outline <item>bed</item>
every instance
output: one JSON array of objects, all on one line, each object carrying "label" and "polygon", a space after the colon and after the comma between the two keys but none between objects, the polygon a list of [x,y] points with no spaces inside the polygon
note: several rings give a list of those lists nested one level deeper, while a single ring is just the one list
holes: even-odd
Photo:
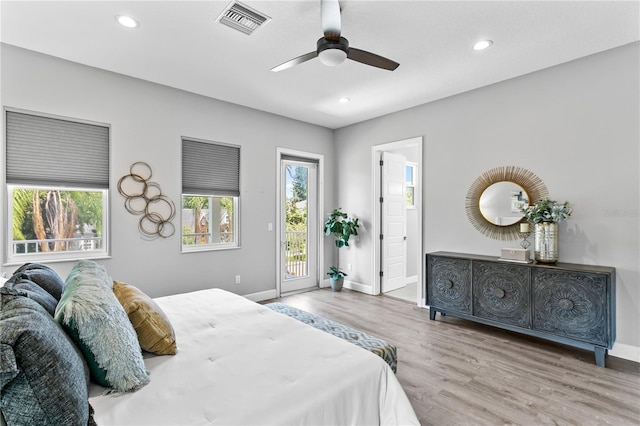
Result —
[{"label": "bed", "polygon": [[[171,325],[173,355],[154,355],[145,351],[142,335],[128,305],[119,300],[121,287],[136,288],[112,280],[99,265],[81,260],[62,286],[51,270],[37,269],[37,275],[25,275],[29,270],[0,290],[0,319],[2,323],[2,413],[7,424],[75,424],[124,425],[419,425],[411,404],[389,365],[379,356],[352,343],[247,299],[221,289],[210,289],[151,299],[145,296]],[[74,306],[75,323],[67,324],[64,318],[73,297],[79,297],[81,290],[96,298],[89,307]],[[94,370],[104,363],[109,373],[119,373],[124,384],[107,375],[110,387],[101,386]],[[97,324],[85,324],[78,314],[84,309],[93,314]],[[108,343],[106,348],[85,347],[93,337]],[[44,272],[48,273],[46,285],[34,283]],[[129,366],[120,372],[116,359]],[[94,337],[82,331],[94,327]],[[125,343],[130,332],[135,345]],[[105,350],[107,362],[96,355]],[[112,311],[95,314],[106,306]],[[142,381],[131,382],[139,374]]]},{"label": "bed", "polygon": [[95,411],[94,417],[98,425],[149,424],[157,425],[238,424],[300,425],[307,424],[330,425],[419,424],[405,393],[388,365],[379,357],[350,343],[297,321],[237,295],[218,289],[212,289],[154,299],[172,321],[178,343],[178,353],[173,356],[146,356],[145,363],[151,378],[150,383],[135,392],[118,396],[104,395],[104,388],[92,384],[90,391],[90,402]]}]

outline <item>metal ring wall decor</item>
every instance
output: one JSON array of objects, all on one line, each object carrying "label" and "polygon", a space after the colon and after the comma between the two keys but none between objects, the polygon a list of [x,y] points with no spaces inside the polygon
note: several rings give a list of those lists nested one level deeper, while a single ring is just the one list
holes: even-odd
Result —
[{"label": "metal ring wall decor", "polygon": [[495,183],[502,182],[512,182],[523,188],[529,196],[529,203],[531,204],[543,198],[548,198],[548,192],[546,187],[540,178],[532,172],[526,169],[514,166],[495,167],[485,172],[475,180],[469,189],[465,201],[465,207],[468,219],[477,230],[490,238],[498,240],[515,240],[520,238],[519,229],[520,221],[511,225],[505,226],[496,225],[490,222],[485,218],[480,210],[480,198],[486,189]]},{"label": "metal ring wall decor", "polygon": [[[150,239],[171,237],[175,232],[175,227],[172,222],[175,217],[176,211],[174,203],[167,196],[163,194],[158,183],[150,181],[152,171],[149,165],[143,162],[134,162],[129,169],[130,173],[121,177],[118,182],[118,191],[125,199],[124,207],[130,214],[141,215],[138,225],[139,232],[145,237]],[[143,169],[136,173],[135,169]]]}]

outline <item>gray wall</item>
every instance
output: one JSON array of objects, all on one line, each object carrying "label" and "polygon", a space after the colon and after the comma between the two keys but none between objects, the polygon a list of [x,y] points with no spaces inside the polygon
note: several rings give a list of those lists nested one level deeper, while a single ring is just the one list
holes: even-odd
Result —
[{"label": "gray wall", "polygon": [[[224,288],[239,294],[252,294],[276,289],[276,231],[268,231],[267,225],[276,221],[276,146],[316,153],[325,154],[325,205],[333,205],[333,134],[331,130],[105,71],[88,67],[2,44],[1,105],[6,106],[111,124],[111,223],[112,259],[100,260],[113,278],[136,285],[152,296],[157,296],[211,287]],[[241,145],[241,248],[233,250],[180,254],[179,217],[174,220],[178,233],[171,238],[148,241],[141,239],[137,227],[138,217],[127,213],[123,204],[124,200],[115,189],[118,178],[127,173],[131,164],[137,161],[146,161],[153,170],[153,179],[179,207],[181,190],[180,140],[181,136]],[[64,279],[73,265],[73,261],[52,265]],[[16,265],[3,267],[2,271],[11,274]],[[241,274],[241,285],[235,285],[233,277]]]},{"label": "gray wall", "polygon": [[[218,286],[244,295],[273,290],[275,277],[275,233],[267,231],[267,223],[275,222],[276,170],[276,146],[325,154],[325,211],[338,205],[364,222],[358,243],[351,249],[341,251],[341,264],[352,263],[350,279],[371,286],[372,245],[371,236],[371,146],[423,135],[423,235],[425,252],[444,250],[497,255],[505,243],[488,239],[474,229],[464,213],[464,196],[475,177],[495,166],[512,165],[529,168],[545,182],[554,200],[569,200],[576,208],[569,221],[561,224],[560,261],[606,265],[617,267],[618,342],[612,353],[640,361],[640,259],[639,44],[637,43],[332,132],[315,126],[3,45],[2,44],[1,105],[112,124],[112,188],[134,161],[147,161],[153,169],[154,179],[172,200],[180,201],[180,135],[242,145],[241,219],[242,249],[181,255],[179,237],[149,242],[139,239],[135,217],[125,212],[122,198],[113,190],[111,214],[112,259],[102,261],[113,277],[137,285],[153,296]],[[74,263],[52,265],[64,276]],[[325,266],[332,262],[331,244],[325,244]],[[338,200],[334,169],[342,183]],[[234,286],[232,277],[242,274],[242,285]],[[10,274],[15,266],[1,269]]]},{"label": "gray wall", "polygon": [[[491,168],[507,165],[524,167],[536,173],[546,184],[552,199],[571,202],[575,209],[571,218],[560,226],[560,261],[613,266],[617,268],[617,324],[618,338],[613,354],[640,361],[640,174],[639,42],[465,93],[341,129],[335,132],[335,144],[343,153],[336,158],[340,181],[353,183],[339,193],[338,204],[367,222],[371,220],[371,146],[418,136],[424,136],[423,157],[423,235],[425,252],[443,250],[499,256],[501,248],[512,244],[489,239],[476,231],[466,217],[464,203],[466,192],[477,176]],[[366,234],[361,237],[357,250],[349,250],[347,261],[359,267],[353,274],[359,283],[371,285],[372,240]]]}]

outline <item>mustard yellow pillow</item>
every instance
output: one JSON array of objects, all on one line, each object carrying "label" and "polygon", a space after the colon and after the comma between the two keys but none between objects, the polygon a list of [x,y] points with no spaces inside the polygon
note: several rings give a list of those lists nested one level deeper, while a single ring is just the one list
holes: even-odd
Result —
[{"label": "mustard yellow pillow", "polygon": [[116,297],[124,309],[137,334],[141,349],[157,355],[173,355],[177,353],[177,348],[174,330],[167,316],[157,304],[148,296],[143,292],[134,286],[114,280],[113,285],[113,290]]}]

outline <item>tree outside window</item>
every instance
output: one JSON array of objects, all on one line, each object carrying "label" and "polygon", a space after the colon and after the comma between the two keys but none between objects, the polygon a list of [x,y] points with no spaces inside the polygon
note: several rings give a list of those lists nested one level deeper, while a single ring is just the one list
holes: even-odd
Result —
[{"label": "tree outside window", "polygon": [[18,256],[38,253],[67,252],[78,251],[82,252],[103,250],[103,221],[106,199],[106,190],[69,190],[57,188],[41,188],[13,186],[9,185],[11,203],[12,243],[11,254]]}]

